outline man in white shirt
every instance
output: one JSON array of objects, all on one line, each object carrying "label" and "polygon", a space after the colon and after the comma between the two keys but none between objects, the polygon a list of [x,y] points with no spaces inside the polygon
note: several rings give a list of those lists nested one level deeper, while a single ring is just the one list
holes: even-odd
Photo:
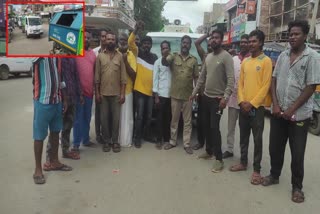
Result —
[{"label": "man in white shirt", "polygon": [[245,34],[241,36],[240,45],[240,49],[241,49],[239,54],[233,57],[234,65],[234,71],[235,81],[234,88],[233,92],[230,97],[227,105],[228,107],[228,124],[227,145],[227,150],[223,153],[223,157],[224,159],[228,158],[233,157],[233,152],[235,137],[235,132],[236,124],[238,119],[240,108],[238,104],[238,98],[237,94],[238,90],[238,83],[240,75],[241,64],[244,59],[251,56],[250,55],[248,43],[249,41],[249,35]]},{"label": "man in white shirt", "polygon": [[[153,91],[155,99],[155,104],[158,111],[157,114],[157,127],[158,133],[156,147],[158,149],[162,149],[162,139],[165,143],[169,143],[170,137],[170,132],[171,110],[170,92],[171,84],[171,74],[170,67],[162,64],[162,58],[160,58],[154,63],[153,76]],[[162,57],[166,57],[170,51],[170,42],[164,40],[160,45],[161,49]]]}]

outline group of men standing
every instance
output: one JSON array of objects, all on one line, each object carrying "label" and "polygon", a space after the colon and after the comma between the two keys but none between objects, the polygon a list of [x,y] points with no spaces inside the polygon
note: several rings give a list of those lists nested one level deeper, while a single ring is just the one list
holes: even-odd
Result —
[{"label": "group of men standing", "polygon": [[[152,136],[150,126],[154,104],[157,112],[157,125],[156,148],[168,150],[176,147],[178,128],[181,114],[183,118],[183,145],[186,153],[191,154],[206,144],[206,152],[198,158],[211,159],[215,156],[212,172],[220,172],[224,167],[223,158],[233,157],[236,124],[239,117],[241,162],[229,168],[232,172],[247,170],[249,139],[252,130],[254,142],[253,174],[250,182],[255,185],[261,184],[267,186],[278,183],[284,159],[285,144],[289,138],[292,158],[292,201],[297,202],[304,202],[304,196],[302,189],[304,155],[307,137],[308,124],[312,114],[312,102],[310,98],[320,80],[320,74],[315,70],[319,63],[319,55],[304,44],[310,29],[307,22],[295,20],[288,25],[290,48],[281,54],[273,72],[272,61],[262,52],[265,38],[263,31],[255,30],[248,35],[242,35],[240,43],[240,54],[233,57],[222,48],[223,32],[216,30],[196,41],[196,46],[202,61],[200,76],[197,59],[189,53],[192,43],[190,36],[181,37],[181,51],[177,53],[170,53],[171,45],[167,40],[161,43],[161,58],[150,52],[152,45],[152,38],[147,36],[138,41],[138,32],[143,29],[143,22],[138,22],[135,29],[129,36],[122,34],[117,38],[114,33],[102,30],[100,36],[100,46],[93,50],[88,50],[90,35],[86,34],[86,53],[84,59],[39,58],[34,64],[34,131],[36,166],[34,177],[35,184],[45,183],[41,165],[42,144],[47,135],[48,126],[50,131],[47,161],[44,166],[44,170],[58,170],[69,171],[73,168],[59,162],[58,157],[59,133],[62,128],[62,139],[63,157],[79,159],[79,147],[81,142],[87,146],[95,146],[89,139],[89,133],[92,103],[94,92],[96,101],[96,115],[95,120],[97,141],[103,144],[103,152],[121,152],[121,146],[133,145],[140,149],[143,137]],[[272,112],[269,149],[271,160],[271,174],[263,178],[260,173],[261,167],[265,108],[272,105]],[[197,96],[199,104],[198,144],[191,146],[192,120],[192,102]],[[228,150],[223,153],[221,147],[220,119],[226,106],[228,109],[228,133],[227,138]],[[198,44],[209,36],[208,53],[203,52]],[[73,148],[69,150],[70,128],[74,127],[74,139]],[[62,108],[61,99],[64,103],[63,128],[61,114]]]}]

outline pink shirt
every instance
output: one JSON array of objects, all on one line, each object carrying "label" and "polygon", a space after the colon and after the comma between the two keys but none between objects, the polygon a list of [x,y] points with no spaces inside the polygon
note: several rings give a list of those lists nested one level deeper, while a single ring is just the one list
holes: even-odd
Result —
[{"label": "pink shirt", "polygon": [[238,83],[240,75],[241,65],[242,61],[246,58],[250,56],[249,52],[248,54],[243,57],[243,59],[241,55],[237,55],[233,57],[234,65],[234,77],[235,79],[234,84],[234,88],[232,93],[230,97],[229,96],[228,106],[233,108],[240,109],[238,102],[238,96],[237,98],[238,90]]},{"label": "pink shirt", "polygon": [[82,86],[82,91],[84,96],[92,98],[94,94],[94,77],[95,65],[96,57],[95,53],[91,50],[87,50],[89,51],[85,51],[85,56],[80,58],[76,58],[76,63],[78,71],[80,82],[81,88]]}]

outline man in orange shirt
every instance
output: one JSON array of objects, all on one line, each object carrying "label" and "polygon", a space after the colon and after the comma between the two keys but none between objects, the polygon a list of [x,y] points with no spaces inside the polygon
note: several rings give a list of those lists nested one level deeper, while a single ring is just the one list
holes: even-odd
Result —
[{"label": "man in orange shirt", "polygon": [[240,106],[239,124],[240,128],[240,139],[241,157],[240,164],[235,165],[230,168],[231,171],[241,171],[247,169],[248,157],[248,151],[250,135],[252,129],[254,140],[254,164],[253,162],[254,171],[252,175],[251,183],[257,185],[261,183],[262,179],[260,174],[263,142],[264,118],[264,108],[267,96],[268,96],[271,83],[272,71],[272,60],[263,53],[263,48],[265,36],[263,32],[259,30],[253,30],[249,36],[249,44],[251,55],[252,56],[243,61],[241,66],[240,77],[238,85],[238,102]]}]

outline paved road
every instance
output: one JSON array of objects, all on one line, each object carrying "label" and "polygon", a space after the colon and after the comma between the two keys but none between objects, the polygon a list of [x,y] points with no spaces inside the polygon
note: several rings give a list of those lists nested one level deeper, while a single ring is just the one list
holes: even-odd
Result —
[{"label": "paved road", "polygon": [[52,42],[48,42],[48,24],[43,24],[44,33],[45,34],[41,35],[41,38],[35,37],[27,38],[25,34],[21,32],[23,31],[17,27],[15,29],[13,33],[13,37],[12,41],[8,45],[8,54],[34,55],[36,54],[41,55],[48,55],[50,50],[52,49]]},{"label": "paved road", "polygon": [[[209,171],[213,161],[198,160],[196,156],[200,151],[193,155],[187,155],[181,146],[170,151],[156,150],[152,144],[145,143],[141,149],[127,148],[118,154],[110,153],[103,153],[100,148],[81,148],[81,161],[64,160],[64,162],[73,166],[75,171],[66,173],[56,172],[45,173],[48,183],[40,187],[33,184],[32,175],[34,166],[32,136],[32,121],[33,115],[31,78],[24,78],[12,78],[6,81],[0,81],[0,140],[1,144],[0,155],[0,200],[1,214],[85,214],[89,213],[96,214],[104,213],[117,214],[210,214],[231,214],[235,213],[246,214],[299,214],[304,213],[317,214],[320,210],[320,175],[319,171],[320,155],[320,137],[309,135],[305,164],[305,177],[304,188],[306,195],[306,203],[297,205],[290,201],[290,158],[288,149],[282,177],[279,185],[267,188],[260,186],[254,186],[249,183],[252,165],[247,172],[231,173],[227,169],[217,175]],[[269,120],[266,119],[264,140],[263,174],[267,174],[269,169],[268,142]],[[226,145],[226,114],[224,114],[221,124],[222,128],[223,144]],[[236,145],[236,157],[225,162],[226,168],[239,160],[239,149]],[[252,161],[252,141],[251,143],[249,160]],[[119,169],[119,173],[113,173],[113,169]],[[91,129],[91,136],[94,137],[94,133]],[[239,133],[237,128],[237,141]]]}]

